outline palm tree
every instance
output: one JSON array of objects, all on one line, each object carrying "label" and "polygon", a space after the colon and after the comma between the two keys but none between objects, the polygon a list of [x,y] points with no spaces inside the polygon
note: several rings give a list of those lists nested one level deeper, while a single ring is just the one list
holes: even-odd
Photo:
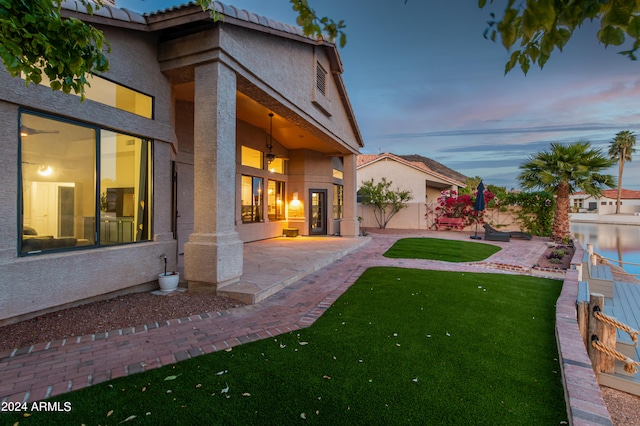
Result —
[{"label": "palm tree", "polygon": [[636,136],[632,132],[625,130],[617,133],[614,139],[610,144],[609,149],[609,153],[610,157],[619,162],[618,187],[616,209],[615,214],[620,213],[621,196],[622,188],[622,177],[625,161],[630,162],[632,159],[632,155],[635,151]]},{"label": "palm tree", "polygon": [[557,241],[570,237],[569,208],[569,195],[578,189],[597,197],[605,186],[610,187],[615,187],[615,178],[611,175],[599,173],[613,165],[615,161],[609,158],[599,149],[591,148],[590,142],[580,141],[566,145],[558,143],[551,143],[550,150],[540,152],[529,157],[528,161],[520,165],[521,172],[518,178],[523,188],[528,189],[539,188],[550,192],[556,196],[556,201],[554,213],[554,221],[552,229],[552,238]]}]

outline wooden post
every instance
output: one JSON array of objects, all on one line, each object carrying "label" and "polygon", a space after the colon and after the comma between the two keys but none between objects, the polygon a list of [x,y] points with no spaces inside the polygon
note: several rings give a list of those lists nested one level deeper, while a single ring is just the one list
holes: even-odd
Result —
[{"label": "wooden post", "polygon": [[592,244],[587,244],[588,260],[590,265],[597,265],[597,257],[594,253],[593,246]]},{"label": "wooden post", "polygon": [[582,263],[579,263],[575,265],[575,268],[578,272],[578,281],[583,281],[583,272]]},{"label": "wooden post", "polygon": [[607,346],[615,349],[616,339],[615,328],[595,318],[593,314],[596,310],[602,312],[604,311],[604,295],[597,293],[590,293],[589,311],[588,338],[587,347],[589,356],[591,360],[593,369],[596,374],[603,373],[614,374],[615,359],[598,350],[592,346],[592,341],[595,337],[602,343]]},{"label": "wooden post", "polygon": [[579,330],[585,346],[588,349],[590,341],[589,326],[589,319],[590,315],[589,302],[585,300],[582,300],[577,302],[577,318]]}]

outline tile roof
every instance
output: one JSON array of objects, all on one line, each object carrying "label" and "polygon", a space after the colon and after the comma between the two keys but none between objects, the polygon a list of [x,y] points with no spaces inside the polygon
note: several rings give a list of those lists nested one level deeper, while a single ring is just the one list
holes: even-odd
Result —
[{"label": "tile roof", "polygon": [[[636,190],[631,190],[623,188],[621,192],[621,199],[640,199],[640,191]],[[617,189],[609,189],[607,190],[603,190],[600,198],[604,198],[617,199]],[[586,193],[581,191],[582,192],[576,192],[571,195],[587,195]]]},{"label": "tile roof", "polygon": [[[106,4],[98,8],[93,9],[93,15],[131,23],[146,25],[146,20],[143,15],[124,8],[122,9]],[[64,0],[61,4],[62,9],[64,9],[73,12],[88,14],[87,8],[82,3],[75,0]]]},{"label": "tile roof", "polygon": [[379,159],[388,158],[413,167],[417,168],[434,175],[438,175],[447,179],[452,180],[460,186],[465,186],[464,182],[467,178],[466,176],[461,174],[434,160],[416,154],[412,155],[397,155],[389,153],[383,153],[381,154],[359,154],[357,157],[357,166],[358,168],[378,160]]},{"label": "tile roof", "polygon": [[[299,27],[283,23],[248,11],[244,9],[240,9],[232,5],[228,5],[219,1],[212,2],[212,8],[216,11],[226,16],[249,22],[279,31],[281,31],[298,36],[315,40],[315,37],[309,37],[304,34],[303,30]],[[154,16],[194,6],[195,2],[192,1],[154,12],[146,14],[144,16]]]},{"label": "tile roof", "polygon": [[[296,35],[305,38],[316,40],[315,37],[306,36],[300,27],[279,22],[274,20],[218,1],[212,2],[212,8],[226,16],[259,25],[274,30]],[[184,3],[150,13],[140,14],[125,8],[120,8],[105,4],[101,7],[93,10],[93,15],[130,23],[143,24],[147,24],[146,17],[159,16],[171,12],[189,8],[197,5],[192,1]],[[88,14],[87,8],[80,2],[76,0],[64,0],[61,5],[66,11]],[[329,41],[325,36],[323,41]]]},{"label": "tile roof", "polygon": [[426,157],[416,154],[411,155],[400,155],[399,157],[411,162],[418,162],[422,163],[429,169],[456,180],[460,182],[464,182],[468,177],[436,161]]}]

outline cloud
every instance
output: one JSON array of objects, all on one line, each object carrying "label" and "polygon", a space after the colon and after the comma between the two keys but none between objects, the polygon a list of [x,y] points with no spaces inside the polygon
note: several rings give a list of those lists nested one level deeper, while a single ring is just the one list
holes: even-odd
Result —
[{"label": "cloud", "polygon": [[500,135],[509,134],[513,135],[520,134],[555,133],[595,131],[618,131],[622,128],[636,130],[640,129],[640,124],[629,124],[625,125],[606,123],[580,123],[578,124],[567,124],[511,128],[497,128],[497,127],[481,129],[460,129],[411,133],[399,133],[382,135],[371,138],[378,139],[408,139],[438,137],[484,135]]},{"label": "cloud", "polygon": [[[459,168],[472,169],[495,169],[504,167],[507,168],[511,168],[514,166],[514,161],[510,159],[500,160],[463,160],[457,161],[453,160],[447,162],[447,165],[455,170]],[[515,165],[520,165],[517,162]]]}]

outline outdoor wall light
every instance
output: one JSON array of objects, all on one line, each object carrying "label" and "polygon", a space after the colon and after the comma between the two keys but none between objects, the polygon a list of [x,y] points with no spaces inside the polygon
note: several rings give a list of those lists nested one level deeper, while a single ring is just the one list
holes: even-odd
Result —
[{"label": "outdoor wall light", "polygon": [[293,195],[293,199],[290,204],[292,208],[299,208],[299,207],[301,203],[298,198],[298,192],[294,192]]}]

